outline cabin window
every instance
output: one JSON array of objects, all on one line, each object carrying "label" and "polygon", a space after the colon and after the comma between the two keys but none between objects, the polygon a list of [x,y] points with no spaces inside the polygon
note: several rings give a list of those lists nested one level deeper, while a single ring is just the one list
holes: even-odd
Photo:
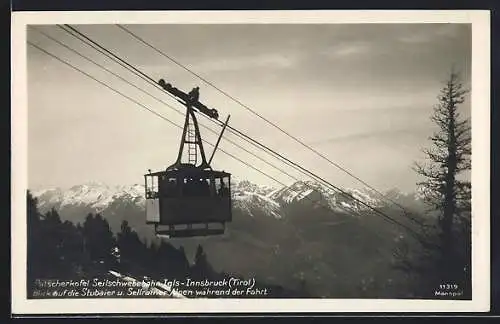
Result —
[{"label": "cabin window", "polygon": [[229,196],[230,190],[230,188],[229,177],[219,177],[221,178],[216,178],[216,185],[217,195],[220,196]]},{"label": "cabin window", "polygon": [[183,188],[182,193],[183,191],[183,196],[192,197],[209,196],[211,195],[210,184],[210,180],[202,177],[190,177],[184,179]]},{"label": "cabin window", "polygon": [[154,199],[158,197],[158,177],[156,176],[147,176],[145,177],[146,193],[146,198],[149,199]]},{"label": "cabin window", "polygon": [[204,178],[199,180],[203,183],[201,183],[201,191],[203,196],[210,196],[211,194],[211,188],[210,190],[211,184],[211,180],[209,179]]},{"label": "cabin window", "polygon": [[222,179],[220,178],[216,178],[214,179],[215,181],[215,187],[216,193],[219,193],[221,187]]}]

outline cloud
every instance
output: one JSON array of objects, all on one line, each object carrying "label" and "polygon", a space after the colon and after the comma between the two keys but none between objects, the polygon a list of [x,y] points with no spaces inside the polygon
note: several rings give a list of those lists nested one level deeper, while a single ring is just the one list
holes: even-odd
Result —
[{"label": "cloud", "polygon": [[466,29],[470,29],[471,25],[469,24],[445,24],[436,30],[436,35],[454,38],[459,36],[462,28],[462,30]]},{"label": "cloud", "polygon": [[335,49],[333,53],[337,56],[342,56],[356,54],[361,54],[367,52],[367,47],[366,45],[352,44],[354,45],[345,46]]},{"label": "cloud", "polygon": [[421,28],[418,30],[413,30],[405,31],[408,33],[400,36],[396,39],[403,43],[420,44],[434,42],[440,40],[448,39],[452,39],[456,38],[460,36],[461,29],[463,29],[468,25],[458,24],[445,24],[437,27],[431,24],[431,28]]},{"label": "cloud", "polygon": [[351,58],[357,56],[361,56],[369,54],[374,54],[378,49],[371,43],[367,41],[359,41],[355,42],[346,42],[338,44],[328,47],[320,53],[329,58]]},{"label": "cloud", "polygon": [[190,66],[196,71],[205,72],[210,72],[233,71],[253,69],[257,68],[274,69],[287,69],[296,66],[299,60],[298,56],[293,54],[276,54],[273,53],[269,54],[264,54],[256,56],[230,57],[222,58],[206,59],[198,63],[190,64]]},{"label": "cloud", "polygon": [[425,139],[428,134],[432,134],[429,127],[419,127],[421,128],[407,129],[394,129],[376,130],[369,132],[357,133],[340,136],[333,137],[310,142],[307,144],[314,145],[319,145],[341,143],[366,140],[377,139],[393,140],[397,138],[401,139],[405,136],[419,136]]},{"label": "cloud", "polygon": [[419,44],[424,43],[430,42],[432,38],[430,35],[421,33],[418,33],[414,34],[406,35],[399,37],[399,39],[398,40],[403,43]]}]

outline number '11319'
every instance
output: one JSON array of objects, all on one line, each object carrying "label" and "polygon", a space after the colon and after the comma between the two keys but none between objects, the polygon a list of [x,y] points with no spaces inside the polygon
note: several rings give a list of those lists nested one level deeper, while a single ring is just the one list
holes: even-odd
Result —
[{"label": "number '11319'", "polygon": [[445,289],[449,290],[454,289],[458,289],[458,285],[456,284],[440,284],[439,287],[441,289]]}]

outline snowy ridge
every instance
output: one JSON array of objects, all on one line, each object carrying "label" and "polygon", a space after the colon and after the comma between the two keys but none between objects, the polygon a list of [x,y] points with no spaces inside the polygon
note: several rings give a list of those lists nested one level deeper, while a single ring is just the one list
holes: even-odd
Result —
[{"label": "snowy ridge", "polygon": [[60,188],[44,189],[33,192],[33,195],[38,198],[40,206],[42,208],[46,205],[61,207],[73,205],[82,205],[91,207],[99,211],[107,207],[116,200],[120,198],[126,199],[132,201],[141,206],[144,206],[144,186],[137,184],[129,186],[110,186],[103,183],[94,182],[90,182],[80,185],[76,185],[66,189]]},{"label": "snowy ridge", "polygon": [[263,196],[257,193],[249,192],[239,192],[233,196],[234,206],[247,212],[250,216],[254,217],[255,210],[258,210],[269,216],[272,216],[276,218],[282,218],[282,215],[280,213],[280,205],[276,202],[266,196]]},{"label": "snowy ridge", "polygon": [[[38,198],[40,208],[45,209],[53,207],[60,208],[68,206],[84,206],[89,207],[99,212],[105,209],[115,202],[120,200],[134,203],[143,209],[145,204],[144,191],[145,193],[144,185],[135,184],[130,186],[122,185],[111,186],[100,182],[89,182],[81,185],[76,185],[69,188],[59,188],[43,189],[32,192],[33,196]],[[282,217],[279,212],[280,205],[268,197],[269,193],[276,189],[265,186],[260,186],[247,181],[233,181],[231,185],[232,189],[232,195],[235,202],[235,207],[248,212],[252,216],[259,210],[270,216],[278,218]]]},{"label": "snowy ridge", "polygon": [[381,206],[385,203],[382,198],[378,197],[376,193],[372,193],[367,189],[342,189],[343,192],[329,188],[313,181],[299,181],[289,186],[276,191],[270,195],[271,198],[283,204],[289,204],[308,201],[311,202],[324,201],[333,209],[346,208],[356,210],[360,210],[368,208],[367,205],[376,208]]},{"label": "snowy ridge", "polygon": [[[309,200],[315,200],[321,197],[325,198],[330,196],[328,189],[324,187],[317,183],[310,181],[298,181],[293,184],[287,187],[285,187],[272,193],[271,198],[279,202],[288,204],[301,201],[306,199]],[[312,197],[315,192],[317,197]]]},{"label": "snowy ridge", "polygon": [[266,186],[260,186],[252,183],[246,180],[241,181],[233,180],[231,185],[232,191],[232,195],[234,206],[248,213],[252,217],[256,216],[253,214],[258,210],[268,216],[271,216],[277,218],[282,218],[280,211],[280,204],[269,197],[270,193],[274,192],[276,189]]},{"label": "snowy ridge", "polygon": [[[377,208],[390,203],[368,189],[343,189],[347,195],[312,181],[298,181],[288,186],[278,189],[267,186],[258,185],[246,180],[239,181],[232,178],[231,188],[234,207],[239,209],[253,217],[258,214],[262,214],[279,219],[284,217],[283,210],[284,206],[295,204],[311,204],[320,203],[338,211],[348,212],[354,210],[364,210],[370,207]],[[137,184],[112,186],[99,182],[89,182],[81,185],[76,185],[66,189],[61,188],[43,189],[32,192],[39,202],[39,207],[46,210],[53,207],[59,209],[68,206],[79,206],[90,207],[99,213],[114,204],[132,204],[144,209],[145,202],[144,193],[144,185]],[[398,200],[403,199],[407,202],[417,201],[421,199],[419,195],[403,193],[396,189],[391,189],[386,194],[387,199]]]},{"label": "snowy ridge", "polygon": [[241,180],[241,181],[234,179],[232,179],[231,185],[232,191],[233,193],[244,192],[250,193],[254,193],[258,194],[262,196],[267,196],[271,193],[277,190],[276,189],[276,188],[260,185],[255,184],[247,180]]}]

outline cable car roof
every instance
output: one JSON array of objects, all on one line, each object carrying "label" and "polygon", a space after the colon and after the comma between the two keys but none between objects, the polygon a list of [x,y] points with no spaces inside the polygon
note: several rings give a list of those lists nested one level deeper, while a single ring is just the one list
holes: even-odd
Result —
[{"label": "cable car roof", "polygon": [[189,168],[179,168],[181,169],[176,169],[154,172],[146,174],[144,175],[149,176],[162,176],[166,175],[170,176],[175,175],[175,176],[179,175],[183,176],[184,175],[201,175],[205,176],[224,177],[230,176],[231,174],[224,171],[220,171],[207,169]]}]

